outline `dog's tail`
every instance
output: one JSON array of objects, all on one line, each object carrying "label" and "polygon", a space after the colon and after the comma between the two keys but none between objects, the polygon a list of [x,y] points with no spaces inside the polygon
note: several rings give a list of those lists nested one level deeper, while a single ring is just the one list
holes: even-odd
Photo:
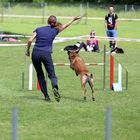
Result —
[{"label": "dog's tail", "polygon": [[86,73],[85,75],[88,77],[93,79],[93,74],[91,73]]},{"label": "dog's tail", "polygon": [[87,81],[92,89],[93,87],[93,74],[91,73],[87,73],[85,74],[87,78],[86,79],[86,83]]},{"label": "dog's tail", "polygon": [[84,75],[87,77],[86,81],[88,82],[92,82],[93,84],[93,74],[89,72]]}]

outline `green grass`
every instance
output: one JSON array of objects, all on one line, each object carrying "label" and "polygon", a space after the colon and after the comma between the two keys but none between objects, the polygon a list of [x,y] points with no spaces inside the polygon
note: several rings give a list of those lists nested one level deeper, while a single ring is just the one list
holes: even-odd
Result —
[{"label": "green grass", "polygon": [[[44,14],[47,15],[65,16],[72,16],[76,15],[83,14],[86,12],[89,17],[104,17],[106,13],[107,15],[108,9],[108,5],[97,5],[94,3],[89,3],[87,9],[87,4],[82,3],[82,7],[81,8],[80,3],[54,3],[56,4],[51,3],[47,3],[44,9]],[[33,5],[33,3],[11,3],[11,7],[9,9],[5,3],[5,7],[2,8],[4,14],[10,14],[27,15],[35,15],[42,16],[43,14],[43,9],[40,4]],[[119,17],[128,18],[140,18],[139,11],[139,6],[134,6],[135,11],[131,10],[131,6],[129,4],[128,7],[127,12],[125,12],[125,6],[123,5],[115,5],[115,11],[118,13]]]},{"label": "green grass", "polygon": [[[71,26],[70,25],[69,29],[64,32],[63,32],[58,36],[65,36],[63,37],[70,36],[75,36],[88,35],[91,30],[96,30],[98,36],[106,36],[106,33],[104,27],[104,21],[88,20],[86,25],[84,20],[85,19],[81,20],[79,24],[75,23]],[[27,35],[31,35],[34,29],[38,27],[39,26],[43,26],[47,23],[42,24],[41,22],[37,21],[30,20],[26,22],[22,22],[17,19],[10,20],[8,19],[3,23],[1,23],[1,30],[4,31],[16,33]],[[131,21],[119,21],[118,30],[118,35],[119,37],[130,38],[140,38],[140,33],[139,35],[140,29],[136,27],[139,27],[140,22],[138,21],[135,22]],[[67,20],[62,20],[60,19],[58,20],[64,24],[65,23],[69,21]],[[16,25],[15,27],[15,23],[16,21]],[[71,30],[72,32],[72,33],[70,32]]]},{"label": "green grass", "polygon": [[[139,86],[140,84],[140,77],[139,73],[140,65],[140,56],[139,54],[140,50],[139,43],[133,42],[119,42],[118,45],[124,49],[125,53],[122,55],[115,55],[115,58],[129,71],[129,86],[128,91],[124,90],[122,92],[116,93],[109,90],[109,61],[107,64],[107,77],[106,90],[102,91],[103,83],[102,79],[103,73],[102,67],[89,67],[90,71],[94,73],[95,92],[96,100],[94,103],[91,99],[91,92],[88,86],[87,89],[87,101],[83,102],[83,92],[81,88],[79,77],[76,77],[74,72],[68,67],[55,67],[57,77],[58,77],[60,92],[62,97],[61,102],[57,103],[54,99],[50,83],[48,79],[48,87],[52,102],[50,103],[45,102],[41,93],[36,90],[36,77],[34,71],[34,86],[33,91],[28,91],[28,67],[31,62],[30,58],[24,58],[24,47],[0,47],[0,134],[1,140],[10,140],[12,136],[12,111],[13,107],[16,107],[18,112],[18,138],[21,140],[83,140],[101,140],[105,139],[105,120],[106,108],[111,105],[112,109],[112,140],[139,140],[140,136],[140,95],[139,96],[140,90]],[[103,21],[89,21],[86,26],[83,21],[78,24],[75,24],[58,36],[76,36],[88,34],[92,28],[97,31],[97,35],[105,36]],[[26,34],[30,35],[36,26],[42,26],[43,24],[38,23],[34,24],[30,23],[19,23],[18,21],[14,27],[14,21],[10,22],[2,23],[1,27],[6,31]],[[140,38],[139,30],[139,22],[119,22],[119,37]],[[69,42],[55,44],[54,49],[53,58],[54,62],[68,62],[68,55],[64,52],[60,51],[60,49],[69,44],[75,44],[74,40]],[[80,52],[80,55],[84,58],[86,62],[101,62],[103,59],[103,53],[98,54],[92,53]],[[25,74],[25,89],[22,91],[21,82],[21,75],[24,70]],[[103,50],[103,45],[108,43],[100,40],[100,46],[102,52]],[[61,22],[65,23],[66,19]]]}]

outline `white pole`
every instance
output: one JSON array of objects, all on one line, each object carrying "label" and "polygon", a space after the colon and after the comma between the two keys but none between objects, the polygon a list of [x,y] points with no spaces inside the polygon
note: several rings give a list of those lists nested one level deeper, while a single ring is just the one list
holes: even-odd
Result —
[{"label": "white pole", "polygon": [[118,82],[121,87],[122,87],[122,67],[120,63],[118,65]]},{"label": "white pole", "polygon": [[33,64],[31,63],[29,67],[29,90],[32,90],[32,84],[33,72]]}]

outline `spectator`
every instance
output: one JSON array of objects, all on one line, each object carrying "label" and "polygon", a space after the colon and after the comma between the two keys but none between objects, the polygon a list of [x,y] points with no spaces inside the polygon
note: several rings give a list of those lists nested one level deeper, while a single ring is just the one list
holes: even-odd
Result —
[{"label": "spectator", "polygon": [[77,53],[83,48],[86,50],[84,51],[91,52],[98,52],[99,53],[100,52],[98,39],[97,39],[95,35],[95,31],[91,31],[90,33],[90,37],[89,38],[86,42],[88,42],[86,44],[83,42],[77,42],[77,43],[73,45],[69,45],[64,48],[64,50],[71,51],[76,51]]},{"label": "spectator", "polygon": [[105,26],[106,32],[108,37],[112,37],[111,38],[109,42],[111,51],[112,52],[113,50],[114,52],[117,47],[116,39],[117,35],[117,30],[118,22],[118,18],[117,14],[114,13],[114,8],[111,4],[111,6],[109,6],[108,10],[109,10],[108,14],[105,16]]},{"label": "spectator", "polygon": [[77,46],[77,49],[79,52],[82,47],[83,49],[84,47],[85,51],[90,52],[98,52],[99,54],[100,51],[99,46],[99,42],[97,38],[96,37],[95,31],[94,30],[90,32],[90,35],[88,40],[87,38],[86,44],[82,42],[80,42],[82,43],[78,42],[74,45]]},{"label": "spectator", "polygon": [[90,32],[90,36],[88,40],[87,41],[86,47],[85,50],[89,52],[98,52],[99,53],[100,52],[98,39],[96,37],[95,31],[94,30]]}]

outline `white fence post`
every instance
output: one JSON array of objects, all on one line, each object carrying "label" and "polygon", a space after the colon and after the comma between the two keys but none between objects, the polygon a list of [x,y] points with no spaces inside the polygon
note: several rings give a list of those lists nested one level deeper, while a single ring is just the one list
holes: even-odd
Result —
[{"label": "white fence post", "polygon": [[29,67],[29,90],[32,90],[32,86],[33,76],[33,64],[31,63]]},{"label": "white fence post", "polygon": [[120,63],[118,65],[118,85],[119,83],[121,87],[122,85],[122,67]]}]

